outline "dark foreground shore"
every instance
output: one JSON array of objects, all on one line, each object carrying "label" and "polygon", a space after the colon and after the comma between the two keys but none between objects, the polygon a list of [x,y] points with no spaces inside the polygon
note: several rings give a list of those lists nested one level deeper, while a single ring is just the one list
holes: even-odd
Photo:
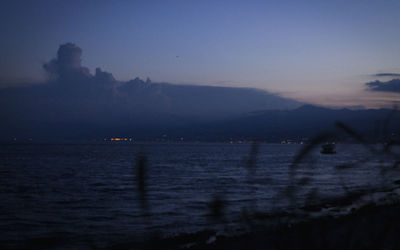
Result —
[{"label": "dark foreground shore", "polygon": [[172,238],[148,240],[144,242],[130,242],[113,245],[108,249],[400,249],[400,203],[386,205],[368,205],[353,211],[346,215],[338,217],[325,216],[296,223],[288,223],[267,227],[237,236],[229,236],[217,235],[212,231],[205,231],[194,234],[183,234]]},{"label": "dark foreground shore", "polygon": [[[153,249],[195,249],[288,249],[400,249],[400,204],[397,198],[392,200],[385,199],[385,203],[369,203],[358,208],[346,206],[345,213],[334,213],[340,209],[336,207],[313,207],[313,213],[309,210],[296,215],[285,213],[270,215],[257,215],[242,224],[247,229],[235,234],[224,234],[209,230],[190,234],[181,234],[173,237],[163,238],[159,235],[154,235],[141,240],[124,241],[100,247],[93,243],[75,242],[74,238],[69,238],[65,235],[59,235],[59,237],[24,240],[17,249]],[[7,245],[0,244],[1,249],[8,249]],[[323,212],[316,216],[319,212]]]}]

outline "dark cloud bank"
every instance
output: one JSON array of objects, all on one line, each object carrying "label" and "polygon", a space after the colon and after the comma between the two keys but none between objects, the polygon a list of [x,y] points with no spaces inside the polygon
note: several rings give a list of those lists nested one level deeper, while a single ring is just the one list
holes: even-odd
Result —
[{"label": "dark cloud bank", "polygon": [[[366,131],[376,128],[376,121],[383,119],[389,114],[391,110],[362,110],[358,111],[325,109],[311,106],[301,106],[299,102],[281,97],[261,90],[245,88],[179,85],[164,83],[152,83],[149,78],[145,81],[138,78],[125,82],[117,81],[112,74],[97,68],[93,74],[81,64],[82,50],[74,44],[68,43],[60,46],[56,58],[44,64],[43,69],[48,73],[48,81],[38,84],[4,89],[0,90],[0,141],[21,140],[45,141],[101,139],[105,137],[133,137],[140,140],[152,140],[159,138],[174,140],[183,137],[190,140],[230,140],[230,138],[243,139],[257,139],[277,142],[286,138],[303,138],[332,127],[336,120],[343,121],[356,128]],[[386,82],[377,81],[367,84],[369,90],[399,92],[399,79]],[[395,129],[400,127],[400,118],[393,123]]]},{"label": "dark cloud bank", "polygon": [[400,93],[400,79],[392,79],[392,80],[384,82],[378,80],[371,82],[366,83],[367,89],[371,91],[391,92],[396,93]]},{"label": "dark cloud bank", "polygon": [[93,74],[81,64],[82,49],[70,42],[59,47],[56,58],[44,64],[43,69],[48,73],[48,80],[40,85],[33,85],[25,87],[17,87],[0,90],[0,116],[2,120],[0,138],[19,137],[31,137],[54,136],[67,137],[72,135],[76,137],[87,135],[118,136],[127,131],[131,133],[138,131],[155,131],[162,133],[170,127],[225,118],[257,110],[268,110],[273,109],[284,110],[299,107],[300,103],[258,89],[200,86],[177,85],[165,83],[152,83],[149,78],[145,81],[138,78],[125,82],[117,81],[112,74],[97,68]]}]

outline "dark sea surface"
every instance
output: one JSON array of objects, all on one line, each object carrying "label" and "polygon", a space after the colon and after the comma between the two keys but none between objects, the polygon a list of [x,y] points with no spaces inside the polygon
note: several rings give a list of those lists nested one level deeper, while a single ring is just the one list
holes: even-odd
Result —
[{"label": "dark sea surface", "polygon": [[[19,247],[41,239],[61,241],[66,247],[89,246],[104,246],[140,238],[147,233],[157,231],[165,235],[171,235],[184,232],[194,232],[214,227],[215,223],[210,218],[209,201],[217,196],[226,200],[226,221],[233,222],[239,217],[243,210],[250,207],[265,212],[277,211],[288,207],[290,201],[284,194],[289,182],[289,167],[302,145],[260,144],[257,154],[251,154],[251,144],[195,143],[178,143],[128,144],[91,144],[45,145],[33,144],[25,145],[9,144],[0,146],[0,241],[2,246]],[[339,171],[334,166],[350,163],[367,158],[370,152],[360,145],[338,145],[337,147],[338,154],[324,155],[319,153],[320,148],[316,148],[311,157],[306,158],[303,163],[296,167],[295,178],[312,177],[310,184],[300,187],[296,195],[298,204],[302,205],[309,190],[316,188],[321,197],[342,195],[346,190],[354,190],[381,185],[389,177],[381,175],[380,168],[386,163],[380,159],[369,159],[353,168]],[[136,163],[139,153],[145,154],[148,160],[147,171],[147,189],[148,209],[145,216],[139,201],[136,174]],[[249,169],[249,159],[254,159],[255,165]]]}]

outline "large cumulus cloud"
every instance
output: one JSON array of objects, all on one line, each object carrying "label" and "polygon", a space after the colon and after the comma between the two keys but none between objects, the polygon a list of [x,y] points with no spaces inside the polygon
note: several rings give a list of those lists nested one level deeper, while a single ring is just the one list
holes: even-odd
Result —
[{"label": "large cumulus cloud", "polygon": [[72,77],[79,77],[88,78],[91,76],[89,72],[88,68],[81,66],[82,49],[72,43],[67,43],[60,46],[57,53],[57,57],[49,62],[43,65],[44,70],[49,73],[52,78],[61,80],[62,79],[68,79]]},{"label": "large cumulus cloud", "polygon": [[82,63],[82,49],[74,44],[72,43],[67,43],[60,46],[57,53],[57,57],[48,62],[43,65],[43,69],[47,72],[50,78],[49,81],[54,82],[65,84],[70,84],[74,85],[78,84],[83,85],[93,85],[102,88],[110,89],[111,86],[116,84],[117,82],[111,73],[106,72],[101,70],[100,68],[96,68],[95,75],[92,75],[87,67],[82,66],[81,61]]}]

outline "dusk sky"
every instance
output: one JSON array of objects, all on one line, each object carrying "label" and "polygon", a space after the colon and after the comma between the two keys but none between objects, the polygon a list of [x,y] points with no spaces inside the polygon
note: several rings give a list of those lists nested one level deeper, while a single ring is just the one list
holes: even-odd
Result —
[{"label": "dusk sky", "polygon": [[112,73],[116,79],[124,81],[138,76],[142,78],[150,77],[153,82],[160,82],[260,88],[302,101],[327,105],[340,106],[362,105],[368,107],[374,107],[400,100],[398,91],[380,90],[368,91],[366,83],[378,80],[384,82],[400,77],[394,74],[400,73],[400,20],[399,15],[400,1],[218,1],[2,1],[0,12],[1,20],[0,59],[0,87],[10,86],[28,82],[41,82],[46,77],[41,65],[55,57],[59,45],[68,42],[74,43],[83,49],[82,63],[92,71],[97,67]]}]

